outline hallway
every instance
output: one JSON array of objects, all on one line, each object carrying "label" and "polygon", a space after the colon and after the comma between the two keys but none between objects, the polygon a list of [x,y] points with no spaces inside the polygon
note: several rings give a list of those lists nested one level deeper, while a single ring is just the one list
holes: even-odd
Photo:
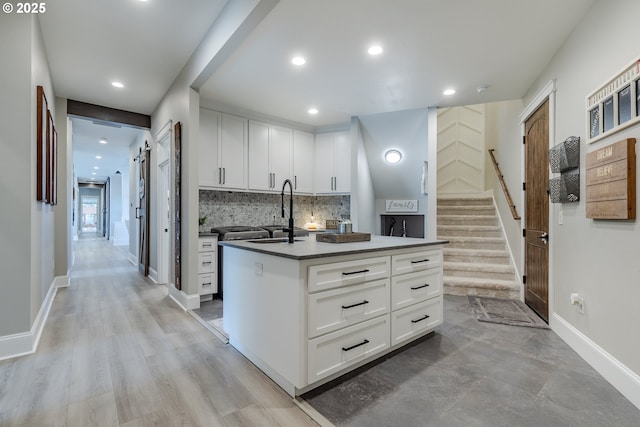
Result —
[{"label": "hallway", "polygon": [[159,426],[188,425],[200,426],[237,425],[295,426],[315,425],[276,385],[230,346],[224,345],[167,297],[167,289],[142,278],[127,258],[126,247],[115,247],[103,239],[85,235],[74,242],[76,256],[69,287],[58,290],[37,351],[32,355],[0,362],[0,427],[19,426]]}]

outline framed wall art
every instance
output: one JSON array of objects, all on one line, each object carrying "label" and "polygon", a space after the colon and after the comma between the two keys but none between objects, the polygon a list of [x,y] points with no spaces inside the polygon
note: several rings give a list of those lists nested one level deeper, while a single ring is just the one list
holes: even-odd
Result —
[{"label": "framed wall art", "polygon": [[36,182],[36,200],[46,202],[47,177],[46,173],[47,167],[47,161],[46,163],[48,144],[47,132],[48,120],[48,107],[46,97],[42,86],[37,86],[37,100],[36,104],[37,114],[36,124],[37,122],[36,141],[37,147]]},{"label": "framed wall art", "polygon": [[586,97],[586,107],[585,111],[587,127],[586,131],[587,142],[592,143],[604,138],[632,125],[640,123],[640,59],[633,62],[600,87]]}]

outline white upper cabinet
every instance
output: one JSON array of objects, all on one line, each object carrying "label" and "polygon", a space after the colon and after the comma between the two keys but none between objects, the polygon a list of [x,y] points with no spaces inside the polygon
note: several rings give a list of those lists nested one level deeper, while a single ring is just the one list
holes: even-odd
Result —
[{"label": "white upper cabinet", "polygon": [[314,146],[314,135],[310,133],[296,130],[294,130],[293,137],[293,174],[294,192],[301,194],[312,194],[314,190]]},{"label": "white upper cabinet", "polygon": [[315,140],[315,190],[316,194],[344,193],[349,193],[351,188],[351,154],[350,131],[334,132],[317,134]]},{"label": "white upper cabinet", "polygon": [[218,185],[218,130],[220,118],[220,113],[213,111],[200,108],[200,119],[199,152],[198,156],[199,164],[199,185],[202,187],[214,187]]},{"label": "white upper cabinet", "polygon": [[203,187],[234,189],[242,190],[247,188],[247,119],[200,108],[199,185]]},{"label": "white upper cabinet", "polygon": [[280,192],[285,179],[291,179],[293,135],[292,129],[282,127],[251,120],[249,120],[249,190],[255,190]]}]

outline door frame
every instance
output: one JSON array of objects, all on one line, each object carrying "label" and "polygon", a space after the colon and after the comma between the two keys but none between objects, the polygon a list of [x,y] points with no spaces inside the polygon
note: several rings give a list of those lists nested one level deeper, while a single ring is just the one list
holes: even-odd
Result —
[{"label": "door frame", "polygon": [[[173,210],[172,208],[174,195],[172,189],[171,168],[172,137],[172,122],[170,119],[156,134],[154,138],[156,145],[156,169],[157,167],[156,204],[157,216],[156,227],[158,239],[157,262],[157,284],[169,285],[171,281],[171,262],[172,256],[171,237],[173,234]],[[164,213],[165,206],[169,211],[170,217],[168,220],[168,239],[165,246],[162,216]],[[163,195],[164,181],[163,168],[167,168],[167,177],[166,188],[169,192],[169,202],[167,207],[164,203],[167,198]]]},{"label": "door frame", "polygon": [[[554,145],[556,131],[555,106],[556,80],[554,79],[548,82],[533,98],[530,102],[523,110],[520,116],[521,138],[524,138],[526,133],[525,126],[527,120],[548,98],[549,102],[549,148]],[[550,237],[549,241],[548,290],[548,319],[550,327],[553,329],[554,325],[554,301],[555,297],[554,288],[555,288],[553,279],[555,270],[555,249],[554,240],[556,233],[553,211],[554,205],[549,202],[549,233]],[[526,167],[525,158],[525,145],[521,143],[521,181],[525,182]],[[521,238],[521,262],[522,270],[526,272],[525,238]],[[521,191],[521,206],[525,206],[526,200],[526,191]],[[526,208],[522,216],[521,226],[525,228],[526,220]],[[520,288],[520,300],[524,302],[524,283]]]}]

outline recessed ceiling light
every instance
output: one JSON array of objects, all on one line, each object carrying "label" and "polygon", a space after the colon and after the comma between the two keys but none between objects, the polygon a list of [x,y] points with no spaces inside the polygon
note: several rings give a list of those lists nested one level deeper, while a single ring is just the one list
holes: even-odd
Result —
[{"label": "recessed ceiling light", "polygon": [[368,49],[368,53],[373,56],[382,54],[383,53],[383,49],[381,46],[377,45],[373,45]]},{"label": "recessed ceiling light", "polygon": [[96,172],[92,172],[92,175],[97,175],[97,173]]},{"label": "recessed ceiling light", "polygon": [[301,66],[305,64],[306,62],[305,58],[304,58],[300,56],[296,56],[291,60],[292,64],[299,66]]},{"label": "recessed ceiling light", "polygon": [[99,143],[103,144],[107,144],[107,140],[105,139],[101,139],[100,138]]},{"label": "recessed ceiling light", "polygon": [[100,168],[96,166],[93,167],[94,170],[98,170]]},{"label": "recessed ceiling light", "polygon": [[317,108],[310,108],[308,111],[308,113],[314,115],[319,113],[317,112],[319,112]]},{"label": "recessed ceiling light", "polygon": [[390,164],[394,164],[398,163],[401,159],[402,157],[402,153],[397,150],[393,149],[387,151],[384,156],[386,162]]},{"label": "recessed ceiling light", "polygon": [[97,154],[96,159],[102,159],[102,156],[98,155]]},{"label": "recessed ceiling light", "polygon": [[114,81],[110,84],[113,84],[111,85],[117,88],[123,88],[124,86],[121,82],[115,81]]},{"label": "recessed ceiling light", "polygon": [[456,93],[455,89],[448,89],[443,92],[443,94],[446,96],[450,96]]}]

